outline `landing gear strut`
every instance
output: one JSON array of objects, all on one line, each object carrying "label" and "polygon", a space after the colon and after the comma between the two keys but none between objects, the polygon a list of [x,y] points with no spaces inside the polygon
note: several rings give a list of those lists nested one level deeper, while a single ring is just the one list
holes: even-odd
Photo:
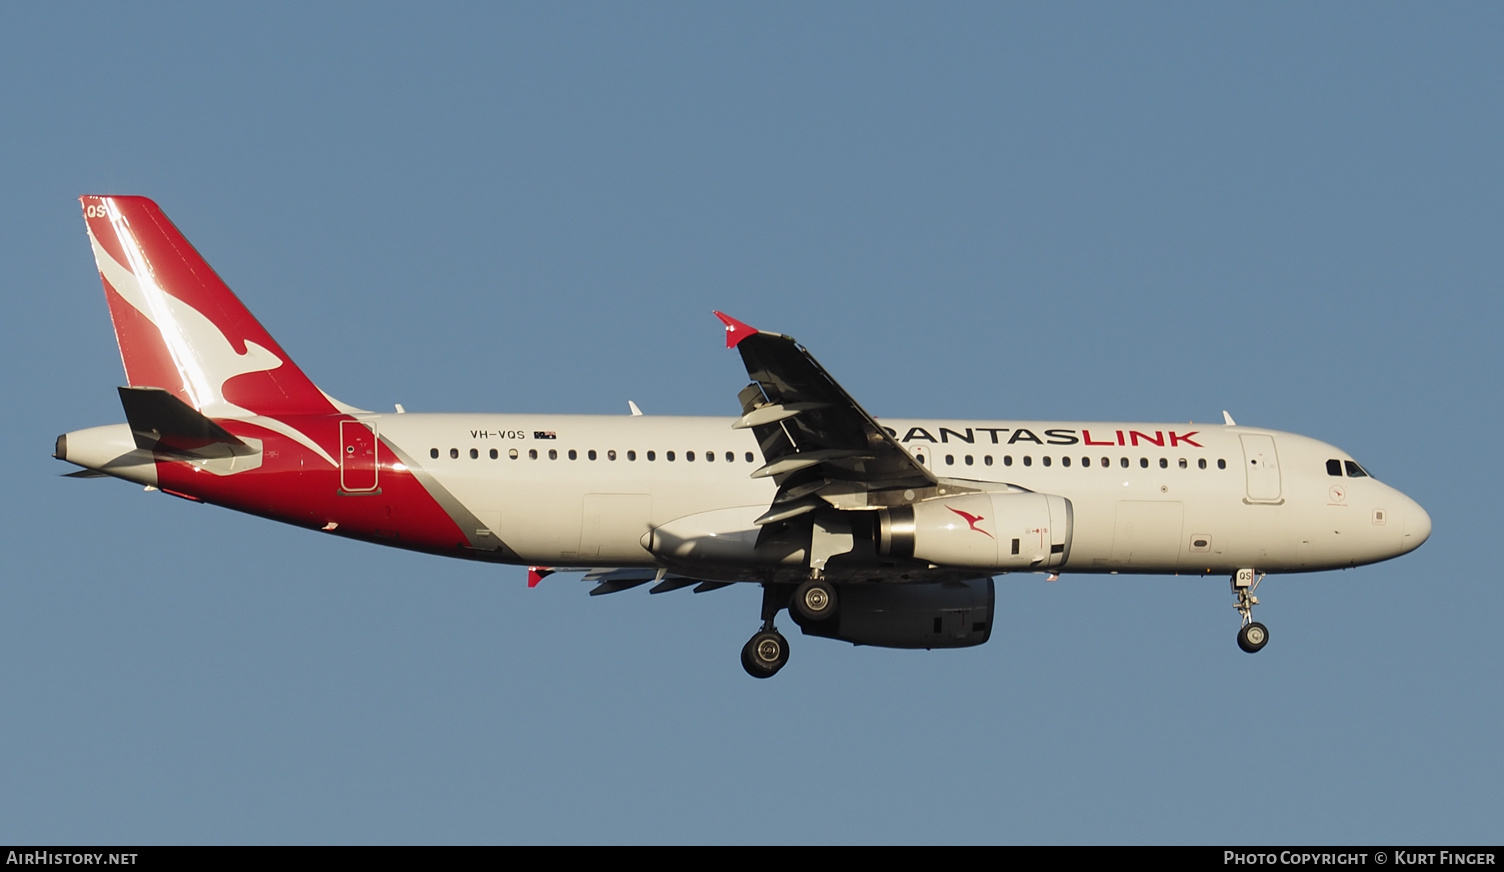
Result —
[{"label": "landing gear strut", "polygon": [[1231,578],[1231,587],[1236,599],[1235,607],[1241,615],[1242,625],[1236,637],[1241,650],[1248,653],[1256,653],[1264,647],[1268,640],[1268,631],[1264,624],[1252,620],[1252,608],[1260,601],[1253,595],[1265,574],[1250,568],[1238,570]]},{"label": "landing gear strut", "polygon": [[774,617],[779,609],[783,607],[783,597],[779,593],[787,591],[786,586],[781,590],[773,584],[763,584],[762,629],[750,639],[743,648],[741,655],[742,664],[747,673],[755,678],[769,678],[776,674],[788,662],[789,650],[787,641],[774,625]]}]

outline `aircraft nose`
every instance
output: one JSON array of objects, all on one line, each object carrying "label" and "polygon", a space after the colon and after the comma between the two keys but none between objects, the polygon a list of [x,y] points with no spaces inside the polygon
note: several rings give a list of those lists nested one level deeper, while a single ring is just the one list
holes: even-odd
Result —
[{"label": "aircraft nose", "polygon": [[1417,503],[1408,497],[1404,497],[1404,505],[1402,511],[1403,522],[1402,547],[1402,553],[1407,553],[1417,548],[1429,538],[1432,530],[1432,523],[1428,513]]}]

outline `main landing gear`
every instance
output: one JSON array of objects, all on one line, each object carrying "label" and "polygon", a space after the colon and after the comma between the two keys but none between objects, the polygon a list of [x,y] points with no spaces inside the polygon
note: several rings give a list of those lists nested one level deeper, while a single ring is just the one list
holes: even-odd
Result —
[{"label": "main landing gear", "polygon": [[745,644],[741,654],[742,665],[748,674],[756,678],[767,678],[777,673],[787,662],[789,654],[788,642],[774,625],[774,618],[780,609],[787,607],[793,620],[802,627],[829,620],[836,614],[838,604],[837,587],[822,577],[816,576],[801,583],[790,592],[788,584],[763,583],[762,629]]},{"label": "main landing gear", "polygon": [[779,595],[788,588],[765,582],[763,589],[762,617],[763,621],[761,630],[750,639],[743,648],[741,655],[742,664],[747,673],[755,678],[769,678],[781,670],[788,660],[789,650],[787,640],[774,626],[774,618],[778,610],[783,607],[784,595]]},{"label": "main landing gear", "polygon": [[1268,640],[1268,631],[1264,624],[1252,620],[1252,608],[1259,602],[1254,593],[1265,575],[1251,568],[1238,570],[1231,578],[1231,587],[1236,599],[1235,607],[1241,615],[1242,625],[1237,636],[1238,645],[1245,653],[1256,653],[1264,647]]},{"label": "main landing gear", "polygon": [[811,578],[800,584],[794,591],[789,604],[789,610],[798,612],[799,623],[826,621],[836,612],[838,603],[835,586],[822,578]]},{"label": "main landing gear", "polygon": [[778,672],[788,661],[788,641],[775,629],[766,629],[756,634],[746,644],[741,653],[742,664],[747,673],[755,678],[769,678]]}]

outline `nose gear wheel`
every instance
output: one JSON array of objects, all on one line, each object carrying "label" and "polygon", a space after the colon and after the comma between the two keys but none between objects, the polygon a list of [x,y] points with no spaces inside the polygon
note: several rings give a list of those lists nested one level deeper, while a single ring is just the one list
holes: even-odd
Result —
[{"label": "nose gear wheel", "polygon": [[1257,653],[1268,642],[1268,635],[1267,628],[1260,622],[1250,622],[1241,628],[1237,637],[1239,647],[1246,653]]},{"label": "nose gear wheel", "polygon": [[1260,602],[1253,594],[1266,574],[1251,568],[1239,569],[1232,577],[1230,583],[1236,600],[1235,605],[1242,619],[1237,641],[1241,650],[1250,654],[1258,652],[1268,643],[1268,629],[1261,623],[1252,620],[1252,608]]}]

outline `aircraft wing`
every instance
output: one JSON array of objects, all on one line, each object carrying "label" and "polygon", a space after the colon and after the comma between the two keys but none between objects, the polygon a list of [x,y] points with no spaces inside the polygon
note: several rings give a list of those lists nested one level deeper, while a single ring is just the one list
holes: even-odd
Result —
[{"label": "aircraft wing", "polygon": [[898,502],[884,493],[935,488],[936,476],[920,464],[831,377],[808,351],[790,337],[757,330],[722,313],[715,313],[727,329],[727,347],[737,349],[753,382],[739,393],[743,416],[733,427],[754,431],[766,463],[752,476],[773,478],[780,488],[768,513],[757,520],[761,525],[781,521],[827,506],[853,507]]}]

